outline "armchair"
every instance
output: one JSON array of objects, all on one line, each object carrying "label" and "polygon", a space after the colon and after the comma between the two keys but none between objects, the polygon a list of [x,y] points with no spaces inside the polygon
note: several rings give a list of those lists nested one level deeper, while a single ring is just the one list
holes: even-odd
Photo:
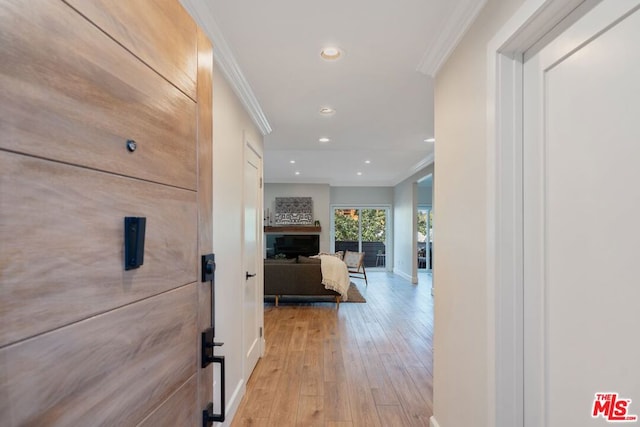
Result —
[{"label": "armchair", "polygon": [[359,278],[364,278],[366,284],[368,287],[368,282],[365,269],[364,262],[364,252],[353,252],[347,250],[344,255],[343,260],[347,266],[350,277]]}]

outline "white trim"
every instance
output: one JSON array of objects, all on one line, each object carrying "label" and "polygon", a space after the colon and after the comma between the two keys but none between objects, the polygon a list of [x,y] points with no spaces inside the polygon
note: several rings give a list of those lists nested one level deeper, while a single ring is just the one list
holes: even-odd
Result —
[{"label": "white trim", "polygon": [[[415,283],[414,278],[408,274],[401,271],[395,271],[394,269],[394,274],[399,276],[404,279],[412,283]],[[417,281],[417,278],[416,279]]]},{"label": "white trim", "polygon": [[409,178],[416,173],[429,166],[433,164],[435,159],[434,153],[431,153],[424,158],[405,172],[401,173],[392,183],[391,186],[395,186],[399,184]]},{"label": "white trim", "polygon": [[185,8],[208,36],[212,42],[214,59],[222,71],[226,79],[231,86],[255,124],[263,135],[267,135],[273,131],[249,83],[244,76],[234,56],[219,27],[209,6],[204,2],[193,0],[180,0]]},{"label": "white trim", "polygon": [[429,427],[440,427],[440,426],[435,417],[436,416],[431,416],[429,420]]},{"label": "white trim", "polygon": [[442,26],[434,42],[427,49],[418,65],[416,70],[428,76],[434,77],[456,47],[466,32],[480,12],[486,3],[486,0],[468,0],[458,2],[457,6]]},{"label": "white trim", "polygon": [[240,380],[237,385],[226,406],[225,411],[225,422],[220,425],[225,427],[231,425],[237,411],[244,396],[246,392],[246,388],[244,380]]},{"label": "white trim", "polygon": [[[489,395],[495,399],[489,410],[489,424],[501,427],[522,425],[523,407],[522,361],[523,357],[521,340],[522,308],[517,301],[522,294],[522,231],[517,228],[523,214],[517,201],[521,195],[517,187],[519,182],[517,158],[521,156],[521,150],[515,147],[521,146],[520,135],[517,130],[521,127],[520,118],[521,100],[515,87],[522,82],[517,78],[522,65],[516,60],[509,60],[490,48],[488,98],[490,107],[488,111],[488,168],[487,205],[488,213],[487,259],[489,355],[490,367]],[[502,108],[505,110],[496,114],[494,123],[492,113]],[[498,88],[497,80],[501,80],[502,87]]]},{"label": "white trim", "polygon": [[581,7],[581,14],[598,2],[593,0],[528,0],[497,33],[488,45],[487,97],[487,284],[489,360],[488,372],[490,380],[487,392],[491,403],[489,407],[489,424],[498,427],[520,427],[525,425],[524,412],[524,366],[523,327],[524,311],[523,285],[522,134],[522,68],[524,53],[530,48],[539,49],[550,40],[547,34],[559,32],[568,22],[558,25],[569,14]]}]

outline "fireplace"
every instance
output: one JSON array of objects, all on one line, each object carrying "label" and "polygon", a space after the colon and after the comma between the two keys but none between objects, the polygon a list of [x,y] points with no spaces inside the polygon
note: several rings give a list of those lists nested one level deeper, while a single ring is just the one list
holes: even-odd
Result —
[{"label": "fireplace", "polygon": [[282,254],[288,258],[295,258],[300,255],[305,256],[315,255],[319,253],[319,235],[315,234],[304,235],[302,234],[266,234],[267,258],[272,258],[276,256],[282,256]]}]

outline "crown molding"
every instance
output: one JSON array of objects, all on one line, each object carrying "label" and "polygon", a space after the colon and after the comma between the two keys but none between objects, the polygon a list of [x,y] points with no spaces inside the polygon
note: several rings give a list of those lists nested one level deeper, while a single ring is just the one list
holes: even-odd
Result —
[{"label": "crown molding", "polygon": [[263,135],[267,135],[273,131],[262,109],[249,84],[241,70],[213,15],[213,14],[206,2],[191,0],[180,0],[185,8],[209,37],[213,45],[213,56],[220,69],[252,119]]},{"label": "crown molding", "polygon": [[396,186],[420,171],[434,163],[435,158],[434,153],[431,153],[423,159],[412,167],[406,172],[400,175],[398,179],[397,178],[393,186]]},{"label": "crown molding", "polygon": [[460,0],[454,10],[442,26],[433,44],[426,50],[421,61],[417,67],[417,71],[429,76],[434,77],[453,51],[484,6],[487,0]]}]

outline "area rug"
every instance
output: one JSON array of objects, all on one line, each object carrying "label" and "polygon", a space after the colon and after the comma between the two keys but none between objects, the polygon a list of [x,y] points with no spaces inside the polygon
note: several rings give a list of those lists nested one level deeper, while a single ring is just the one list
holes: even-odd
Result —
[{"label": "area rug", "polygon": [[[279,300],[279,304],[294,303],[307,303],[326,302],[335,303],[334,297],[328,296],[282,296]],[[341,303],[366,303],[366,300],[360,292],[357,286],[352,281],[347,293],[348,301],[341,301]],[[265,303],[273,304],[275,301],[275,297],[271,296],[265,296],[264,299]]]},{"label": "area rug", "polygon": [[361,303],[366,303],[366,300],[357,287],[353,282],[351,282],[347,294],[348,300],[344,302]]}]

